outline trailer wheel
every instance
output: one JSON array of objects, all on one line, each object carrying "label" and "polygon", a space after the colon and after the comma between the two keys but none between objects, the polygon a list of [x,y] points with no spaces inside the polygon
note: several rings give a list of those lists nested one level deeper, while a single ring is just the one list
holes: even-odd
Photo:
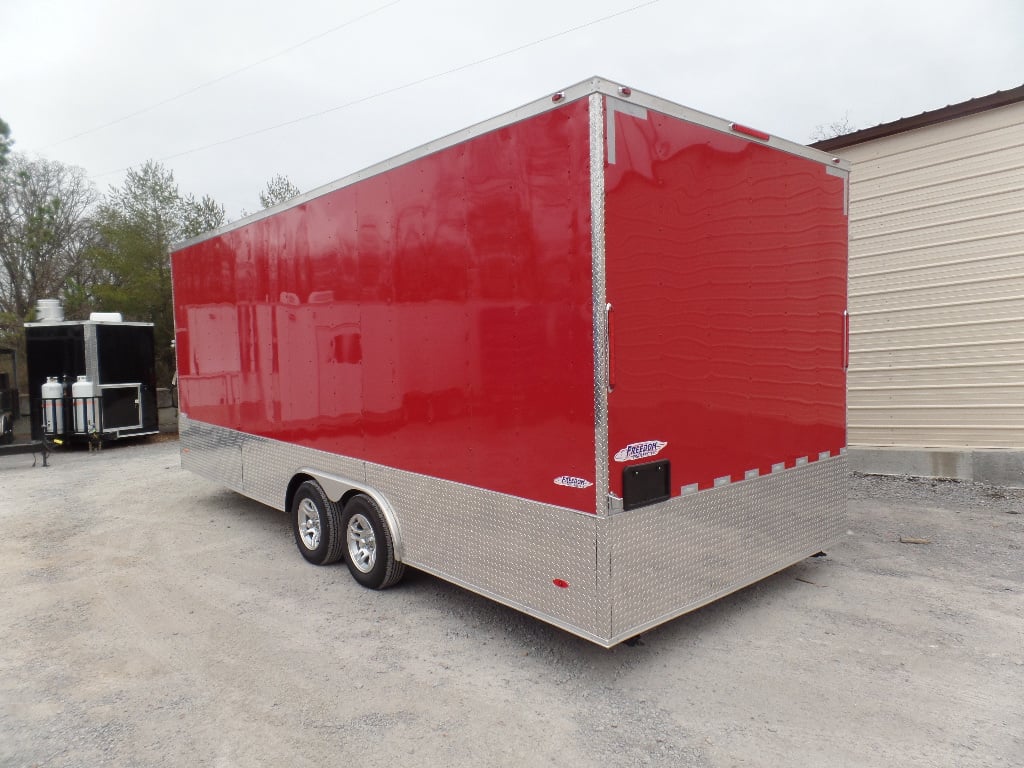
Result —
[{"label": "trailer wheel", "polygon": [[366,495],[358,495],[351,498],[345,506],[342,515],[342,525],[345,539],[344,558],[354,579],[363,586],[373,589],[384,589],[397,583],[404,574],[405,566],[396,560],[393,537],[376,502]]},{"label": "trailer wheel", "polygon": [[337,505],[329,499],[319,484],[308,479],[299,486],[293,498],[291,508],[293,532],[298,549],[306,560],[317,565],[327,565],[338,561],[342,557],[344,544],[340,512]]}]

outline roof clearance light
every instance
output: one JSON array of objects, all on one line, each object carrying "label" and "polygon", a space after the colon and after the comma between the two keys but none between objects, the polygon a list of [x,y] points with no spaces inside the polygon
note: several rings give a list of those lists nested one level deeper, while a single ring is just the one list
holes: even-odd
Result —
[{"label": "roof clearance light", "polygon": [[565,589],[569,587],[569,583],[563,579],[557,578],[552,581],[553,585],[562,589]]},{"label": "roof clearance light", "polygon": [[732,131],[746,135],[760,140],[767,141],[770,139],[770,134],[738,123],[731,123],[730,128]]},{"label": "roof clearance light", "polygon": [[556,103],[564,99],[564,92],[559,92],[552,95],[551,100]]}]

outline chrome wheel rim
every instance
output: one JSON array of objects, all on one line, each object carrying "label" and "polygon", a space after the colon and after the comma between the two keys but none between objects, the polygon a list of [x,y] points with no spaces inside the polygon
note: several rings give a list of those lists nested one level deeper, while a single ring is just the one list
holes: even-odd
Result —
[{"label": "chrome wheel rim", "polygon": [[352,515],[347,527],[347,544],[350,561],[360,572],[367,573],[373,569],[376,559],[376,541],[373,529],[368,518],[359,513]]},{"label": "chrome wheel rim", "polygon": [[311,551],[316,550],[320,544],[322,532],[319,511],[315,503],[310,498],[304,498],[300,503],[297,515],[298,528],[301,541],[305,547]]}]

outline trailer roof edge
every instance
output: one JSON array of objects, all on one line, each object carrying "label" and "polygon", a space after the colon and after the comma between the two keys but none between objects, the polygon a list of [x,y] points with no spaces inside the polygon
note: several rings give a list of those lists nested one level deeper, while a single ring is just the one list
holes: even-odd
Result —
[{"label": "trailer roof edge", "polygon": [[61,327],[85,325],[110,326],[156,327],[154,323],[143,321],[129,321],[91,320],[63,320],[61,321],[48,321],[42,322],[36,321],[23,323],[23,328],[48,327]]},{"label": "trailer roof edge", "polygon": [[[746,135],[736,128],[738,124],[629,87],[597,75],[503,113],[424,144],[296,196],[275,206],[228,223],[218,228],[172,245],[170,251],[175,252],[248,225],[383,172],[456,145],[472,138],[560,107],[598,93],[678,118],[817,162],[844,173],[849,173],[850,162],[811,147],[757,131]],[[768,138],[751,138],[758,135]]]}]

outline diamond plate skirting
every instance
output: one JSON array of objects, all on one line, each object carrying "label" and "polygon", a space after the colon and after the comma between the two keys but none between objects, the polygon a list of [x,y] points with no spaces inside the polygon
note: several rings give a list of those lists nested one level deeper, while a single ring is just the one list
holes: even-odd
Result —
[{"label": "diamond plate skirting", "polygon": [[828,547],[840,536],[846,509],[847,460],[845,454],[733,484],[671,499],[667,502],[610,517],[612,617],[612,639],[621,640],[735,591]]},{"label": "diamond plate skirting", "polygon": [[247,434],[180,417],[182,467],[278,509],[284,509],[287,484],[302,467],[336,475],[385,497],[398,520],[404,562],[605,646],[609,646],[742,587],[821,550],[839,537],[845,510],[846,457],[836,457],[632,511],[600,517]]},{"label": "diamond plate skirting", "polygon": [[[242,478],[242,444],[249,437],[242,433],[193,421],[179,414],[179,443],[182,468],[238,491],[243,491]],[[280,500],[275,503],[257,495],[253,489],[245,493],[262,502],[278,508],[283,508],[283,492],[279,491]]]},{"label": "diamond plate skirting", "polygon": [[[608,633],[607,600],[599,599],[595,583],[595,540],[598,517],[436,478],[399,470],[191,420],[182,415],[179,425],[182,467],[282,511],[289,482],[300,469],[309,468],[340,476],[379,493],[390,503],[399,524],[404,562],[602,644]],[[566,589],[555,585],[555,579],[568,583]]]},{"label": "diamond plate skirting", "polygon": [[[608,616],[606,603],[598,596],[595,580],[595,530],[602,521],[591,515],[439,479],[368,464],[367,481],[390,501],[400,521],[407,563],[600,643],[607,636]],[[567,589],[555,586],[555,579],[568,583]]]},{"label": "diamond plate skirting", "polygon": [[297,445],[282,442],[192,420],[182,414],[179,421],[182,468],[215,481],[269,506],[284,511],[286,492],[290,481],[300,468],[316,469],[342,476],[357,482],[365,482],[365,462]]}]

